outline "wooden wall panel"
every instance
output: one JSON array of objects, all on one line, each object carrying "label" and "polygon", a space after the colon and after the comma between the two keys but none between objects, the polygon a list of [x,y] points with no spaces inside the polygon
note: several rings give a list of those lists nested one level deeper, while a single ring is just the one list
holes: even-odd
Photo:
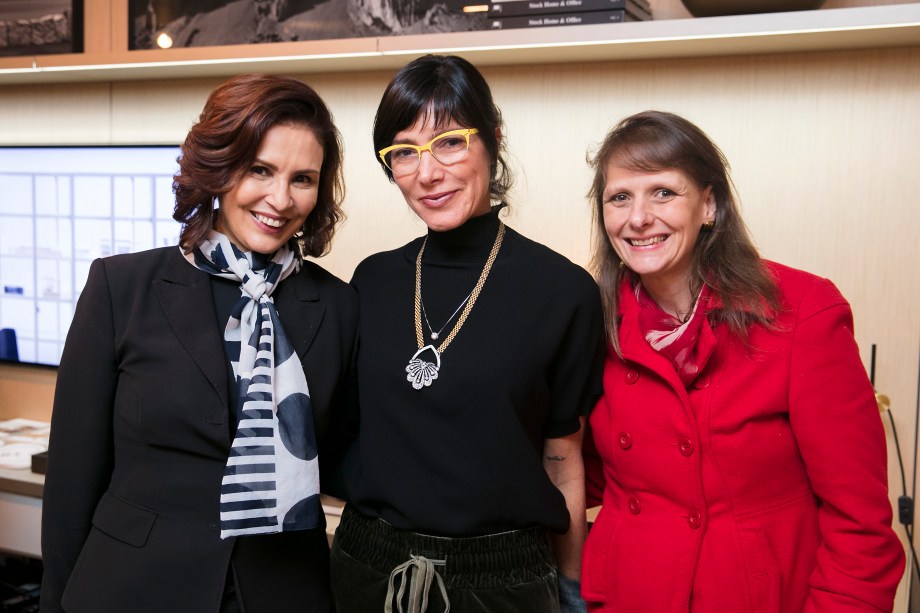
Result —
[{"label": "wooden wall panel", "polygon": [[111,141],[110,111],[111,97],[111,85],[107,83],[84,83],[80,84],[55,84],[0,87],[0,144],[71,144],[106,143]]},{"label": "wooden wall panel", "polygon": [[0,364],[0,420],[21,417],[33,419],[46,420],[50,418],[54,387],[56,376],[56,370],[50,368],[5,364]]},{"label": "wooden wall panel", "polygon": [[222,79],[195,79],[175,81],[141,81],[116,83],[112,84],[112,139],[114,143],[134,144],[138,143],[177,144],[182,143],[189,129],[197,119],[210,91],[220,83]]}]

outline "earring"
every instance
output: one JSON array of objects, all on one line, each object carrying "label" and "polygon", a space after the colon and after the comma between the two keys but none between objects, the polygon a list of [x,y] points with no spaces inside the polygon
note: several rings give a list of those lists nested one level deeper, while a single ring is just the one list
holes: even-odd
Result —
[{"label": "earring", "polygon": [[711,230],[714,226],[715,222],[714,220],[710,220],[706,222],[705,221],[704,225],[706,228]]},{"label": "earring", "polygon": [[293,236],[298,253],[299,257],[303,260],[306,260],[308,256],[306,242],[307,240],[302,229]]}]

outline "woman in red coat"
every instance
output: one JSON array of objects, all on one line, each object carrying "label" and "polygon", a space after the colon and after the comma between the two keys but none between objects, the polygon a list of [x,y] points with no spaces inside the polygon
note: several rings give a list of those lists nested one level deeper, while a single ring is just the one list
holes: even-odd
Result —
[{"label": "woman in red coat", "polygon": [[887,493],[886,443],[873,392],[859,357],[849,305],[830,281],[759,258],[734,202],[724,156],[698,127],[675,115],[647,111],[625,119],[611,131],[593,161],[595,176],[592,191],[599,234],[595,254],[596,270],[605,301],[610,349],[604,376],[605,393],[589,420],[593,436],[588,446],[589,503],[603,505],[584,550],[582,591],[591,611],[691,613],[890,611],[904,564],[903,549],[891,527],[892,512]]}]

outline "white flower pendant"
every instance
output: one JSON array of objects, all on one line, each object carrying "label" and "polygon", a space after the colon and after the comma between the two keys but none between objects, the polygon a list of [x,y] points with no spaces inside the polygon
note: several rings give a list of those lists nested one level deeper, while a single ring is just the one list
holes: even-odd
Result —
[{"label": "white flower pendant", "polygon": [[[411,358],[406,368],[407,376],[407,381],[409,381],[414,389],[418,390],[431,385],[433,381],[437,379],[440,366],[440,355],[437,349],[432,345],[426,345],[418,350]],[[418,357],[427,350],[431,350],[434,354],[436,359],[436,363],[429,362],[421,359]]]}]

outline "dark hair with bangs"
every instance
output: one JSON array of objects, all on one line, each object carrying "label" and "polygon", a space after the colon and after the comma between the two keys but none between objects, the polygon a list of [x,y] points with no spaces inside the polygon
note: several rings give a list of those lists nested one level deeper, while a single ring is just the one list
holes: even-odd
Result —
[{"label": "dark hair with bangs", "polygon": [[323,148],[323,161],[320,170],[317,204],[302,226],[304,251],[310,256],[320,256],[328,251],[337,225],[343,218],[341,204],[344,198],[341,137],[325,104],[313,89],[301,81],[280,75],[250,74],[235,77],[221,85],[210,94],[197,122],[190,130],[181,148],[178,173],[173,182],[176,203],[173,218],[183,224],[179,243],[185,252],[193,250],[213,229],[216,213],[213,202],[238,184],[254,161],[265,132],[277,125],[303,126],[311,130]]},{"label": "dark hair with bangs", "polygon": [[499,135],[503,128],[502,116],[493,99],[490,87],[480,72],[468,61],[458,56],[429,54],[412,61],[400,70],[386,88],[378,107],[373,128],[374,155],[389,179],[393,182],[393,174],[379,158],[377,151],[391,145],[396,134],[413,126],[419,118],[430,120],[438,127],[453,120],[467,128],[475,128],[490,157],[490,197],[493,202],[504,202],[513,182],[513,178],[504,158],[505,146]]},{"label": "dark hair with bangs", "polygon": [[729,165],[723,153],[700,128],[682,117],[666,112],[646,111],[623,119],[608,133],[597,153],[588,161],[595,173],[589,196],[592,202],[595,232],[592,267],[603,295],[608,339],[619,354],[618,331],[619,289],[623,279],[629,276],[636,282],[636,274],[626,267],[613,248],[607,235],[603,217],[603,197],[608,166],[612,164],[635,171],[654,172],[673,169],[683,172],[701,188],[711,187],[716,206],[713,228],[702,227],[694,248],[691,292],[695,295],[703,282],[711,287],[725,306],[709,315],[712,322],[725,321],[736,335],[745,339],[749,326],[755,323],[770,324],[779,306],[779,294],[776,284],[766,269],[742,219],[728,172]]}]

